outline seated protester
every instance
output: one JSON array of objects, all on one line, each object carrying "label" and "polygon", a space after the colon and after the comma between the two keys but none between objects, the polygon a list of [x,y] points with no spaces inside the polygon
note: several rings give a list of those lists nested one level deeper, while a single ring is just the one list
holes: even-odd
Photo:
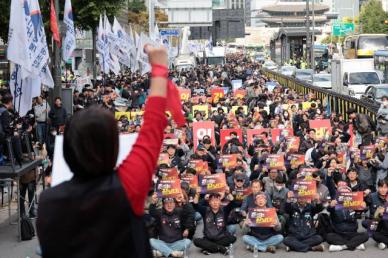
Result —
[{"label": "seated protester", "polygon": [[208,137],[207,135],[203,137],[202,144],[205,146],[206,152],[211,158],[211,159],[216,160],[217,154],[217,149],[211,144],[211,140],[209,136]]},{"label": "seated protester", "polygon": [[232,169],[232,171],[226,171],[226,174],[229,174],[227,178],[227,182],[230,187],[233,188],[236,186],[237,180],[236,178],[239,177],[243,184],[242,186],[245,187],[249,186],[249,179],[246,175],[243,167],[239,166],[235,167],[237,168]]},{"label": "seated protester", "polygon": [[[240,209],[243,217],[246,217],[247,213],[249,208],[253,208],[255,205],[255,198],[254,198],[257,194],[262,192],[263,190],[263,185],[261,181],[259,180],[254,180],[252,181],[251,182],[250,191],[251,193],[247,196],[244,199]],[[269,207],[273,207],[272,204],[271,200],[267,193],[263,192],[266,196],[267,203],[266,206]]]},{"label": "seated protester", "polygon": [[275,187],[275,181],[278,176],[283,177],[285,180],[286,183],[287,179],[286,175],[282,172],[276,169],[270,169],[268,176],[264,177],[262,180],[264,184],[266,193],[267,192],[269,192],[271,188]]},{"label": "seated protester", "polygon": [[318,195],[311,202],[301,199],[297,199],[295,202],[294,193],[289,190],[285,207],[285,211],[289,217],[288,222],[288,233],[286,237],[283,242],[286,246],[287,251],[291,250],[299,252],[318,251],[324,251],[324,247],[321,243],[323,242],[323,238],[317,233],[315,228],[313,219],[316,214],[320,213],[323,209],[320,199]]},{"label": "seated protester", "polygon": [[227,227],[228,222],[227,219],[229,214],[225,210],[227,206],[223,208],[221,206],[221,195],[218,193],[213,193],[209,194],[207,199],[209,204],[208,207],[203,205],[199,203],[199,194],[197,193],[196,197],[193,204],[196,211],[200,213],[203,219],[204,227],[203,231],[204,237],[202,238],[195,238],[193,242],[195,246],[202,249],[202,253],[206,255],[219,252],[225,255],[229,254],[228,246],[236,241],[236,237],[235,237],[228,232]]},{"label": "seated protester", "polygon": [[319,196],[320,200],[321,203],[324,204],[326,203],[327,205],[327,201],[330,200],[330,195],[328,187],[324,184],[321,182],[324,181],[324,175],[319,171],[316,172],[313,172],[312,176],[314,181],[316,181],[317,185],[317,192]]},{"label": "seated protester", "polygon": [[[281,229],[281,225],[278,218],[277,224],[273,228],[263,227],[250,227],[249,233],[243,236],[243,241],[247,246],[248,249],[252,250],[256,249],[262,252],[266,252],[275,253],[276,251],[276,246],[280,244],[283,240],[283,236],[279,232]],[[267,208],[267,201],[265,193],[260,193],[255,195],[255,206],[251,208]],[[249,227],[249,219],[246,219],[244,225],[245,227]]]},{"label": "seated protester", "polygon": [[307,132],[309,133],[305,135],[303,139],[301,139],[301,143],[299,149],[299,153],[306,153],[308,149],[312,148],[315,146],[316,140],[315,142],[316,134],[316,130],[314,129],[309,129]]},{"label": "seated protester", "polygon": [[237,147],[242,146],[238,138],[238,136],[236,132],[231,132],[230,134],[230,138],[224,145],[222,149],[222,153],[224,154],[228,154],[232,152],[233,148],[233,147]]},{"label": "seated protester", "polygon": [[206,148],[203,144],[199,144],[195,153],[191,157],[191,159],[198,160],[198,159],[209,162],[208,163],[208,165],[211,172],[215,171],[217,165],[216,162],[216,158],[215,160],[214,156],[210,155],[209,154]]},{"label": "seated protester", "polygon": [[355,167],[358,175],[357,178],[358,180],[361,184],[362,185],[368,189],[372,190],[370,191],[375,191],[376,189],[374,183],[374,168],[370,165],[368,160],[364,160],[359,163],[360,164],[355,164]]},{"label": "seated protester", "polygon": [[284,214],[285,210],[285,206],[287,199],[287,195],[289,191],[289,190],[285,185],[285,181],[283,177],[279,175],[279,176],[276,177],[274,186],[273,186],[267,191],[266,192],[272,202],[273,207],[275,207],[277,211],[278,215],[280,215]]},{"label": "seated protester", "polygon": [[177,171],[183,171],[184,169],[184,167],[180,158],[177,154],[176,146],[174,145],[168,145],[166,149],[166,151],[169,157],[170,165],[171,168],[175,167],[179,170]]},{"label": "seated protester", "polygon": [[352,192],[363,191],[365,196],[367,196],[371,191],[367,186],[358,179],[358,175],[357,170],[353,167],[347,171],[347,181],[346,179],[347,184],[351,189]]},{"label": "seated protester", "polygon": [[[329,245],[329,251],[356,250],[365,250],[365,246],[364,243],[368,241],[369,237],[367,232],[358,233],[358,222],[356,216],[356,212],[352,210],[343,208],[336,208],[337,200],[333,199],[327,209],[330,213],[330,216],[333,232],[326,235],[326,240]],[[339,182],[337,187],[338,192],[344,191],[345,192],[351,192],[351,189],[343,182]]]},{"label": "seated protester", "polygon": [[[192,205],[193,204],[189,202],[189,198],[186,192],[184,190],[181,195],[176,198],[176,207],[182,209],[182,215],[184,222],[185,227],[189,230],[189,234],[188,239],[192,239],[195,233],[196,226],[195,219],[195,211]],[[180,184],[185,183],[184,181]]]},{"label": "seated protester", "polygon": [[251,170],[250,180],[258,179],[259,175],[260,176],[262,169],[266,162],[266,160],[269,154],[269,151],[266,145],[259,145],[258,149],[255,153],[255,154],[252,158],[250,164],[250,172]]},{"label": "seated protester", "polygon": [[157,194],[154,192],[149,210],[150,215],[156,219],[156,228],[158,239],[154,238],[150,238],[150,244],[154,251],[154,256],[159,257],[163,256],[168,257],[183,257],[183,251],[190,246],[191,242],[187,237],[189,236],[189,231],[192,225],[185,225],[185,221],[187,224],[187,219],[183,218],[184,213],[182,208],[177,208],[174,198],[163,198],[163,209],[156,209],[156,205],[158,201]]},{"label": "seated protester", "polygon": [[372,200],[372,204],[375,211],[373,214],[374,218],[379,220],[376,231],[372,234],[373,239],[378,243],[378,248],[382,250],[386,249],[388,246],[388,219],[383,217],[386,216],[388,187],[388,179],[378,181],[378,192],[371,194]]}]

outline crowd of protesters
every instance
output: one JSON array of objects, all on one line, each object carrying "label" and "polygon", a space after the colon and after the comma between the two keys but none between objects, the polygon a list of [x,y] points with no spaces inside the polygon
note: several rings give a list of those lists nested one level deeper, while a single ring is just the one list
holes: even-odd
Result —
[{"label": "crowd of protesters", "polygon": [[[220,253],[229,254],[237,238],[241,238],[248,250],[275,253],[277,246],[283,243],[287,251],[305,252],[312,251],[324,251],[324,242],[329,243],[329,251],[354,250],[365,250],[365,244],[371,236],[381,250],[388,248],[388,162],[386,134],[377,131],[378,124],[368,116],[350,108],[346,114],[334,113],[326,103],[313,94],[304,95],[271,80],[262,73],[260,65],[241,55],[231,55],[224,66],[198,65],[195,69],[180,71],[170,70],[169,77],[187,96],[182,95],[182,108],[186,118],[186,126],[178,128],[169,114],[161,156],[156,172],[146,205],[144,218],[155,257],[183,257],[192,244],[201,249],[203,254]],[[142,126],[144,109],[150,84],[149,76],[128,72],[121,76],[84,86],[82,92],[74,91],[74,113],[97,104],[114,113],[120,133],[138,133]],[[35,121],[30,123],[36,141],[44,144],[51,159],[53,154],[53,136],[63,131],[67,113],[58,97],[52,110],[44,98],[38,97],[32,111]],[[254,226],[249,219],[253,210],[272,208],[276,211],[274,223],[270,226]],[[167,177],[171,181],[180,179],[180,190],[175,197],[167,197],[160,193],[159,184],[166,179],[166,172],[176,168],[176,178]],[[221,191],[204,191],[199,182],[206,176],[225,174],[225,184]],[[362,192],[361,208],[354,209],[344,206],[339,197],[343,193],[357,193]],[[295,188],[295,182],[313,181],[315,185],[314,197],[301,198]],[[212,122],[211,132],[198,137],[194,128],[201,122]],[[387,97],[378,113],[384,116],[388,113]],[[224,162],[225,157],[237,157],[231,166]],[[187,178],[198,178],[197,184],[188,183]],[[217,97],[212,91],[223,89],[223,94]],[[319,126],[319,121],[329,121],[324,129]],[[257,130],[261,132],[248,136],[249,130]],[[199,168],[197,160],[205,163],[205,168]],[[203,234],[195,230],[203,223]],[[235,81],[242,81],[241,87],[235,88]],[[273,163],[270,158],[274,156],[281,159]],[[226,137],[222,132],[233,128]],[[2,113],[1,120],[4,128],[3,119],[7,119]],[[204,105],[206,110],[195,108]],[[318,126],[313,126],[312,121],[318,122]],[[289,144],[296,139],[298,144]]]}]

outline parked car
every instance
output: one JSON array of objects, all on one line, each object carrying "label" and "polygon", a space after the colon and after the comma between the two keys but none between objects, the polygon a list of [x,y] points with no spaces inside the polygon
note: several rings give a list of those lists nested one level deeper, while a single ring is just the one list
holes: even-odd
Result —
[{"label": "parked car", "polygon": [[280,73],[287,76],[291,76],[290,77],[294,75],[296,70],[298,69],[294,66],[282,66],[280,69]]},{"label": "parked car", "polygon": [[313,77],[312,84],[315,86],[325,89],[331,89],[332,87],[331,78],[331,74],[321,73],[319,74],[314,74]]},{"label": "parked car", "polygon": [[263,65],[263,68],[267,68],[266,69],[274,71],[278,69],[278,65],[274,62],[271,60],[266,60]]},{"label": "parked car", "polygon": [[295,73],[294,77],[299,80],[308,82],[309,81],[311,82],[313,78],[314,70],[312,69],[297,69]]},{"label": "parked car", "polygon": [[381,100],[383,96],[388,96],[388,84],[381,84],[379,85],[374,85],[368,86],[365,92],[366,93],[361,96],[361,99],[365,101],[373,104],[380,105],[382,101]]}]

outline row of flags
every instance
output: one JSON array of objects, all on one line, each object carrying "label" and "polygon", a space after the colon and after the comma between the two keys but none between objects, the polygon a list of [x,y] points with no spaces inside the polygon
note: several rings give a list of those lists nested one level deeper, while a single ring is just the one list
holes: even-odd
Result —
[{"label": "row of flags", "polygon": [[[51,88],[54,87],[54,82],[48,65],[50,61],[48,47],[42,17],[38,0],[12,0],[11,4],[8,41],[7,57],[11,64],[11,74],[10,87],[14,100],[14,106],[22,117],[32,108],[32,99],[41,95],[41,84]],[[71,1],[65,0],[64,23],[66,26],[66,32],[63,47],[63,59],[67,61],[76,47],[75,34],[72,12]],[[60,38],[54,5],[52,0],[51,1],[50,24],[54,39],[60,46]]]}]

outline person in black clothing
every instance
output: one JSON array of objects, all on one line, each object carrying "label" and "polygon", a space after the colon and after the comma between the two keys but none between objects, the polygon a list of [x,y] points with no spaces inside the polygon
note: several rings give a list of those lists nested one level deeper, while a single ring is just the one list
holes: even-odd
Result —
[{"label": "person in black clothing", "polygon": [[54,107],[50,110],[49,115],[50,120],[51,118],[51,123],[54,128],[58,131],[59,131],[60,127],[64,126],[66,122],[67,116],[66,108],[62,107],[62,101],[60,97],[56,97]]},{"label": "person in black clothing", "polygon": [[193,242],[195,246],[202,249],[202,253],[208,255],[211,253],[217,253],[228,254],[229,252],[228,246],[236,241],[236,237],[233,236],[228,232],[227,227],[228,220],[227,219],[229,214],[227,213],[228,205],[221,209],[221,203],[220,194],[216,193],[211,193],[208,197],[209,206],[208,207],[198,203],[199,191],[197,191],[197,194],[194,200],[194,207],[201,215],[203,219],[204,227],[204,238],[195,238]]},{"label": "person in black clothing", "polygon": [[176,167],[181,173],[184,169],[184,167],[180,158],[177,154],[176,147],[175,145],[168,145],[167,148],[167,153],[169,157],[170,162],[170,166],[171,168]]},{"label": "person in black clothing", "polygon": [[6,138],[9,137],[13,136],[13,129],[11,128],[11,124],[12,120],[9,111],[13,109],[13,103],[12,105],[13,98],[11,95],[7,94],[2,98],[2,103],[0,106],[0,120],[2,132],[1,133],[1,152],[3,155],[6,148]]},{"label": "person in black clothing", "polygon": [[152,238],[150,240],[150,244],[154,251],[154,256],[158,257],[162,256],[169,257],[183,257],[183,251],[190,246],[191,242],[187,237],[189,236],[189,226],[185,225],[184,213],[182,208],[176,208],[176,204],[174,198],[163,198],[163,209],[156,209],[156,204],[158,200],[156,192],[152,197],[152,203],[149,210],[150,215],[156,219],[156,227],[158,239]]},{"label": "person in black clothing", "polygon": [[351,108],[349,109],[348,109],[347,113],[350,119],[352,119],[353,127],[354,125],[354,130],[361,136],[362,140],[361,145],[366,146],[372,144],[373,140],[373,136],[372,132],[376,130],[376,125],[368,115],[359,113],[356,113],[356,109]]},{"label": "person in black clothing", "polygon": [[319,194],[310,204],[306,200],[298,199],[295,203],[294,199],[294,195],[292,191],[288,191],[288,198],[285,207],[285,212],[289,215],[288,226],[288,234],[283,242],[286,246],[287,250],[291,250],[299,252],[318,251],[323,251],[324,249],[323,244],[322,246],[323,239],[316,231],[313,220],[314,216],[322,211],[323,207],[320,201]]}]

